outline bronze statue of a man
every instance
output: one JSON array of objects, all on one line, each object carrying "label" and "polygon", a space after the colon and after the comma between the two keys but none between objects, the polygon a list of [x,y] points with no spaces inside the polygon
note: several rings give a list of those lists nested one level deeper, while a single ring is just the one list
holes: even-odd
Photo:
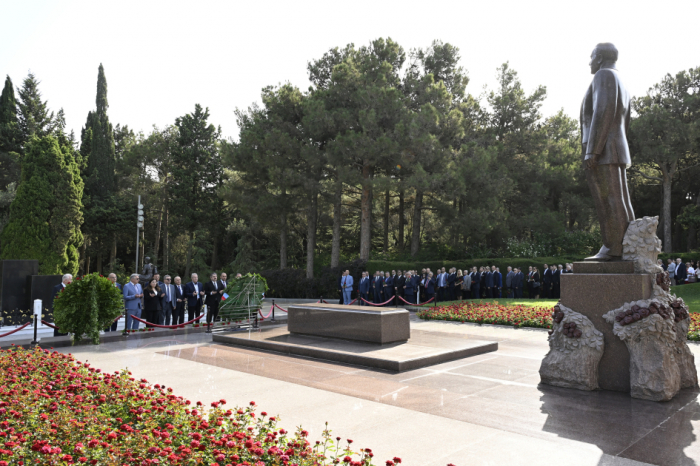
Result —
[{"label": "bronze statue of a man", "polygon": [[630,97],[620,78],[615,66],[618,56],[618,51],[612,43],[601,43],[596,46],[591,55],[590,68],[594,78],[585,95],[582,106],[580,118],[585,171],[588,183],[595,205],[600,224],[603,245],[597,255],[585,259],[591,261],[601,261],[622,260],[622,243],[627,227],[635,218],[628,191],[626,170],[631,164],[627,135],[630,119]]}]

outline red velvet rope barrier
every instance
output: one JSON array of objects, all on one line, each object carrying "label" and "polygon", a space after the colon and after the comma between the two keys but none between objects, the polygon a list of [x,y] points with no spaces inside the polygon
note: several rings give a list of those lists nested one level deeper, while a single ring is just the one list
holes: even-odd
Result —
[{"label": "red velvet rope barrier", "polygon": [[383,303],[376,304],[368,301],[363,298],[361,298],[362,300],[363,301],[368,304],[374,306],[382,306],[391,302],[394,298],[392,297],[387,301]]},{"label": "red velvet rope barrier", "polygon": [[324,300],[320,300],[318,301],[317,302],[317,303],[321,303],[322,302],[326,304],[330,304],[326,301]]},{"label": "red velvet rope barrier", "polygon": [[282,311],[286,313],[288,313],[288,311],[280,307],[279,305],[275,304],[274,305],[275,307]]},{"label": "red velvet rope barrier", "polygon": [[0,335],[0,338],[8,336],[13,334],[23,329],[31,324],[32,322],[30,321],[22,326],[15,329],[6,333]]},{"label": "red velvet rope barrier", "polygon": [[198,317],[188,322],[182,323],[183,324],[171,325],[161,325],[150,323],[140,318],[133,315],[131,317],[136,320],[143,323],[147,324],[148,326],[160,328],[171,328],[169,329],[181,328],[185,325],[191,324],[192,323],[204,317],[204,313]]},{"label": "red velvet rope barrier", "polygon": [[358,301],[359,298],[356,298],[350,302],[349,305],[351,305]]},{"label": "red velvet rope barrier", "polygon": [[259,313],[263,320],[266,319],[271,316],[274,308],[272,305],[270,311],[267,316],[263,315],[261,309],[258,310]]},{"label": "red velvet rope barrier", "polygon": [[418,304],[410,303],[404,299],[400,296],[397,297],[402,300],[405,303],[411,305],[418,305],[418,306],[430,303],[431,302],[435,299],[434,297],[427,301]]}]

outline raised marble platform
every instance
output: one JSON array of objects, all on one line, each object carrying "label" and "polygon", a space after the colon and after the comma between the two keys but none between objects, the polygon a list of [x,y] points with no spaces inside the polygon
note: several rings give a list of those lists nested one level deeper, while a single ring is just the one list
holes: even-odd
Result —
[{"label": "raised marble platform", "polygon": [[311,335],[382,344],[407,341],[410,336],[409,312],[401,308],[394,308],[314,303],[316,304],[291,304],[288,308],[288,331],[293,334]]},{"label": "raised marble platform", "polygon": [[250,330],[224,334],[213,334],[213,341],[221,343],[313,358],[398,372],[412,370],[497,350],[498,342],[476,339],[463,335],[420,331],[414,330],[407,342],[378,345],[374,343],[307,335],[291,334],[284,325],[255,331]]}]

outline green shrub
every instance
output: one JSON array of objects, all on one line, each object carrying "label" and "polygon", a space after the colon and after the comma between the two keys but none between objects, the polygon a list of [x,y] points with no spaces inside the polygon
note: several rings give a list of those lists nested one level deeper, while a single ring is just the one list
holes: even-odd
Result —
[{"label": "green shrub", "polygon": [[54,301],[53,307],[54,321],[61,331],[73,334],[74,341],[81,341],[84,335],[90,338],[94,344],[99,344],[99,337],[100,331],[110,326],[115,319],[122,314],[124,308],[122,292],[112,284],[110,280],[96,273],[92,273],[75,279],[72,283],[65,287]]}]

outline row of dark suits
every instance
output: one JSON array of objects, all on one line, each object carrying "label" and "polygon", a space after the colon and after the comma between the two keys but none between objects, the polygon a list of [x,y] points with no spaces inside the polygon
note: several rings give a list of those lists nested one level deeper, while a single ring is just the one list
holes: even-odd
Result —
[{"label": "row of dark suits", "polygon": [[357,291],[359,295],[361,305],[365,305],[362,299],[376,304],[388,302],[387,305],[395,305],[400,304],[397,295],[408,301],[415,302],[415,297],[420,281],[418,277],[412,276],[409,281],[405,275],[396,275],[388,277],[381,277],[377,276],[369,277],[363,277],[357,281]]}]

